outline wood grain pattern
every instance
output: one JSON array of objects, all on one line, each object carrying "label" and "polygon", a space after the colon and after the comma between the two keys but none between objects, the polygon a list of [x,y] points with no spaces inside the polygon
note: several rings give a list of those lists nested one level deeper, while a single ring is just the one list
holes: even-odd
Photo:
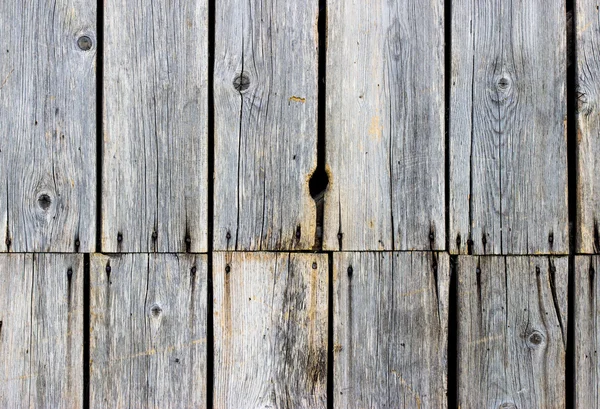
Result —
[{"label": "wood grain pattern", "polygon": [[575,349],[575,403],[573,407],[580,408],[600,408],[600,363],[598,357],[598,349],[600,349],[600,309],[598,303],[600,260],[597,256],[576,256],[575,261]]},{"label": "wood grain pattern", "polygon": [[464,409],[473,408],[565,408],[565,360],[567,321],[568,258],[526,257],[460,256],[458,260],[458,389],[459,407]]},{"label": "wood grain pattern", "polygon": [[206,408],[206,342],[207,260],[205,255],[169,254],[135,254],[107,256],[96,254],[91,257],[91,298],[90,385],[91,407],[130,408]]},{"label": "wood grain pattern", "polygon": [[335,408],[447,408],[447,349],[449,290],[449,255],[442,253],[421,252],[407,253],[334,253],[334,391],[333,400]]},{"label": "wood grain pattern", "polygon": [[[96,110],[95,104],[96,64],[96,2],[89,0],[58,0],[37,2],[3,1],[0,5],[0,252],[54,252],[91,251],[95,250],[96,190]],[[87,35],[90,48],[85,50],[78,47],[78,39]]]},{"label": "wood grain pattern", "polygon": [[452,2],[452,42],[450,124],[450,252],[465,254],[513,254],[568,253],[567,159],[565,82],[566,78],[565,3],[561,1],[534,0],[521,2],[457,0]]},{"label": "wood grain pattern", "polygon": [[14,254],[0,256],[0,408],[81,408],[83,395],[83,256],[72,254]]},{"label": "wood grain pattern", "polygon": [[329,167],[329,187],[325,197],[324,248],[331,250],[445,250],[444,112],[444,0],[386,1],[328,0],[326,119],[326,162]]},{"label": "wood grain pattern", "polygon": [[576,251],[580,253],[600,253],[600,176],[597,171],[600,164],[600,144],[597,139],[600,132],[600,56],[597,51],[600,46],[600,22],[598,18],[598,2],[590,0],[579,0],[575,2],[576,8],[576,43],[577,97],[578,101],[577,114],[577,188]]},{"label": "wood grain pattern", "polygon": [[153,1],[146,4],[136,0],[106,1],[104,21],[104,76],[102,214],[102,252],[200,252],[207,250],[207,173],[208,47],[207,34],[208,28],[207,1]]},{"label": "wood grain pattern", "polygon": [[213,274],[214,286],[214,369],[215,373],[214,394],[214,409],[229,408],[326,408],[328,308],[328,260],[325,254],[258,253],[215,253]]},{"label": "wood grain pattern", "polygon": [[316,207],[310,195],[308,182],[317,165],[317,107],[318,35],[317,30],[318,0],[294,2],[223,0],[216,3],[214,90],[215,128],[214,250],[272,250],[311,249],[315,243]]}]

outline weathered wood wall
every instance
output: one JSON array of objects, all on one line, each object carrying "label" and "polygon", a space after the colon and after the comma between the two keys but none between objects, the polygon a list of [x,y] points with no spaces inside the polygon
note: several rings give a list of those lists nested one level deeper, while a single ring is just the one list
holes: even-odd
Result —
[{"label": "weathered wood wall", "polygon": [[599,320],[597,287],[600,249],[598,152],[600,75],[600,3],[590,0],[483,0],[312,0],[287,2],[247,0],[55,0],[0,3],[0,407],[344,408],[600,408]]}]

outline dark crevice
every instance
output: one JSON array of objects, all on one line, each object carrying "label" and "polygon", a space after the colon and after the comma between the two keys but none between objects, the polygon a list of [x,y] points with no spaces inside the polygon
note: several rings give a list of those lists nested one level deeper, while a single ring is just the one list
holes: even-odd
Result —
[{"label": "dark crevice", "polygon": [[83,409],[90,409],[90,254],[84,254],[83,285]]},{"label": "dark crevice", "polygon": [[327,27],[326,0],[319,0],[318,31],[318,96],[317,119],[317,166],[310,178],[309,183],[309,191],[316,204],[316,229],[313,250],[322,250],[324,206],[324,198],[327,187],[329,183],[329,178],[326,169],[326,153],[325,149],[326,145],[325,134],[326,96],[325,92],[326,74],[326,31]]},{"label": "dark crevice", "polygon": [[[444,12],[444,48],[445,46],[444,55],[445,70],[444,83],[445,112],[444,125],[445,161],[445,218],[446,240],[446,249],[450,251],[450,114],[451,92],[451,79],[452,79],[451,64],[451,1],[446,1]],[[460,238],[457,241],[458,246],[456,251],[460,252]]]},{"label": "dark crevice", "polygon": [[95,245],[96,252],[102,252],[102,184],[103,147],[103,111],[104,107],[103,102],[103,61],[104,39],[104,19],[103,0],[98,0],[97,5],[97,43],[96,48],[97,52],[96,57],[96,247]]},{"label": "dark crevice", "polygon": [[[207,221],[207,309],[206,326],[207,330],[206,334],[207,338],[206,383],[207,398],[206,405],[207,409],[213,409],[214,356],[214,351],[213,288],[213,250],[214,228],[213,220],[214,218],[214,151],[215,147],[214,132],[214,91],[213,93],[214,79],[215,27],[215,0],[208,0],[208,42],[208,113],[207,117],[208,137],[208,173],[207,194],[208,196]],[[230,234],[228,231],[228,245]]]},{"label": "dark crevice", "polygon": [[334,357],[334,318],[333,291],[334,287],[333,278],[333,253],[328,251],[328,323],[327,370],[327,409],[334,409],[334,386],[333,381],[334,373],[333,375]]},{"label": "dark crevice", "polygon": [[447,355],[448,353],[448,385],[447,383],[448,391],[447,396],[449,409],[458,409],[458,404],[458,334],[457,330],[458,326],[458,316],[457,312],[458,296],[458,281],[457,277],[458,267],[458,256],[450,256],[450,274],[449,293],[448,338]]}]

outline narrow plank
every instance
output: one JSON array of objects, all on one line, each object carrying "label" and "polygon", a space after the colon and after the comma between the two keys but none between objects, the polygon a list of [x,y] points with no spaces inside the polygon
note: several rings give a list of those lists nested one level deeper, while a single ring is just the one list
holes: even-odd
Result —
[{"label": "narrow plank", "polygon": [[600,46],[600,22],[598,18],[598,2],[590,0],[579,0],[575,2],[576,8],[576,45],[577,95],[578,100],[577,115],[577,186],[576,251],[580,253],[600,253],[600,197],[598,193],[600,186],[600,175],[595,171],[600,165],[600,143],[597,138],[600,131],[600,110],[599,106],[600,96],[600,56],[597,51]]},{"label": "narrow plank", "polygon": [[216,2],[214,91],[215,128],[214,250],[272,250],[311,249],[315,243],[316,219],[316,206],[310,194],[308,182],[317,165],[318,35],[317,30],[318,0],[296,1],[223,0]]},{"label": "narrow plank", "polygon": [[575,408],[600,408],[600,363],[597,352],[600,347],[600,309],[598,303],[598,292],[599,288],[598,271],[600,271],[600,258],[596,256],[575,256],[575,263],[575,371]]},{"label": "narrow plank", "polygon": [[140,408],[153,407],[190,408],[206,408],[206,340],[207,262],[206,255],[168,254],[134,254],[109,256],[94,254],[91,259],[91,296],[90,385],[91,407]]},{"label": "narrow plank", "polygon": [[83,256],[74,254],[13,254],[0,256],[0,408],[81,408],[83,395],[83,266]]},{"label": "narrow plank", "polygon": [[520,2],[457,0],[452,3],[452,41],[450,127],[450,252],[464,254],[513,254],[568,253],[567,155],[565,82],[566,78],[565,1],[532,0]]},{"label": "narrow plank", "polygon": [[3,1],[0,5],[0,252],[87,252],[95,249],[96,191],[96,12],[97,2],[92,0],[58,0],[37,2]]},{"label": "narrow plank", "polygon": [[102,206],[102,252],[201,252],[207,249],[207,138],[208,82],[207,1],[152,1],[145,5],[135,0],[111,1],[105,8],[104,80]]},{"label": "narrow plank", "polygon": [[214,409],[229,408],[266,408],[271,407],[300,408],[326,408],[328,309],[328,260],[325,254],[310,254],[258,253],[215,253],[213,277],[214,281]]},{"label": "narrow plank", "polygon": [[326,120],[326,158],[329,169],[329,188],[325,197],[324,248],[331,250],[414,250],[445,249],[444,110],[444,0],[357,1],[328,0],[328,30]]},{"label": "narrow plank", "polygon": [[447,350],[449,283],[449,255],[442,253],[388,253],[334,253],[334,408],[370,407],[375,408],[447,408]]},{"label": "narrow plank", "polygon": [[460,408],[565,408],[565,361],[567,316],[568,258],[526,257],[460,256],[458,260],[458,403]]}]

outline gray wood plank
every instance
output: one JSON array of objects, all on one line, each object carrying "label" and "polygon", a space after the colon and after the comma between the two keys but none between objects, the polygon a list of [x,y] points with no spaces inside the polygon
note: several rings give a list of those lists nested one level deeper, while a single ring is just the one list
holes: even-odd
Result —
[{"label": "gray wood plank", "polygon": [[600,176],[596,170],[600,165],[600,143],[597,138],[600,133],[600,56],[597,51],[600,46],[600,22],[598,18],[598,2],[590,0],[579,0],[575,2],[576,8],[576,44],[577,96],[578,100],[577,115],[577,188],[576,251],[580,253],[600,253],[600,196],[597,192],[600,188]]},{"label": "gray wood plank", "polygon": [[598,357],[598,349],[600,349],[600,310],[598,301],[600,257],[579,256],[575,258],[575,338],[575,403],[574,408],[600,408],[600,363]]},{"label": "gray wood plank", "polygon": [[414,250],[445,249],[444,114],[444,0],[357,1],[332,0],[327,3],[327,36],[326,161],[329,168],[329,187],[325,197],[324,248],[331,250]]},{"label": "gray wood plank", "polygon": [[565,82],[566,78],[565,1],[530,0],[521,2],[456,0],[452,4],[452,39],[450,129],[450,252],[464,254],[513,254],[568,253],[567,159]]},{"label": "gray wood plank", "polygon": [[74,254],[13,254],[0,256],[0,408],[81,408],[83,395],[83,256]]},{"label": "gray wood plank", "polygon": [[229,408],[326,408],[328,309],[328,260],[325,254],[310,254],[268,253],[215,253],[213,274],[214,286],[214,409]]},{"label": "gray wood plank", "polygon": [[200,252],[207,250],[207,136],[208,82],[207,1],[154,1],[144,4],[134,0],[124,0],[105,6],[104,27],[104,77],[102,213],[102,252]]},{"label": "gray wood plank", "polygon": [[566,257],[559,258],[537,257],[459,256],[458,261],[458,393],[459,405],[462,409],[475,408],[565,408],[565,360],[567,321],[568,261]]},{"label": "gray wood plank", "polygon": [[384,253],[334,253],[334,393],[333,400],[335,408],[447,408],[447,350],[449,283],[449,256],[443,253],[421,252]]},{"label": "gray wood plank", "polygon": [[90,385],[91,407],[138,408],[206,408],[206,340],[207,262],[206,255],[177,254],[134,254],[109,256],[94,254],[91,259],[91,296]]},{"label": "gray wood plank", "polygon": [[216,2],[214,93],[215,127],[214,250],[272,250],[311,249],[315,243],[316,219],[316,205],[310,194],[308,182],[317,165],[318,34],[317,30],[318,0],[293,2],[224,0]]},{"label": "gray wood plank", "polygon": [[53,252],[91,251],[95,250],[96,192],[96,0],[57,0],[33,2],[2,1],[0,5],[0,252]]}]

